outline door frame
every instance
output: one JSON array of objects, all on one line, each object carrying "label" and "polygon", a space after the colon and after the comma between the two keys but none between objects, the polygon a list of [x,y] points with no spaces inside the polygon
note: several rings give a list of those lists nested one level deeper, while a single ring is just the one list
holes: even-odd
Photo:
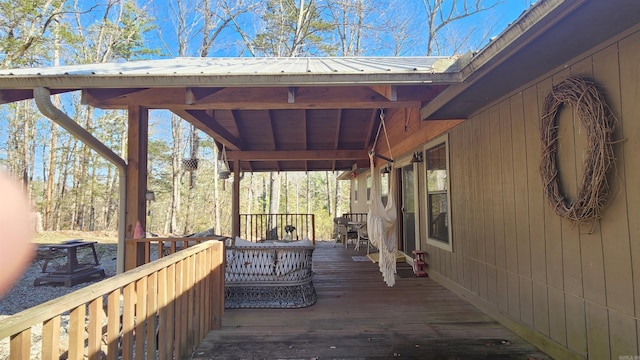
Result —
[{"label": "door frame", "polygon": [[415,215],[415,227],[414,231],[415,249],[420,250],[422,249],[420,233],[421,221],[422,217],[421,217],[420,184],[420,163],[411,163],[412,154],[396,159],[393,165],[393,170],[395,173],[397,186],[395,195],[398,200],[398,217],[399,221],[398,226],[398,250],[400,246],[403,248],[402,252],[405,254],[407,262],[411,263],[413,258],[411,253],[407,254],[404,250],[403,227],[402,206],[403,199],[402,194],[403,189],[402,176],[402,168],[408,165],[413,165],[414,181],[413,183]]}]

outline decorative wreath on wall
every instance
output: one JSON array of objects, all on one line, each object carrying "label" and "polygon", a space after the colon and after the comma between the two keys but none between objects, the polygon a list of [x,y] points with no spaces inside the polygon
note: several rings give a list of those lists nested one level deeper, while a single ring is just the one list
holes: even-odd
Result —
[{"label": "decorative wreath on wall", "polygon": [[[542,160],[540,169],[542,177],[545,195],[548,201],[558,215],[571,221],[576,225],[597,220],[605,203],[609,188],[607,180],[607,172],[614,165],[615,159],[613,147],[612,136],[616,120],[605,100],[598,90],[595,84],[581,78],[571,77],[554,86],[550,93],[546,96],[544,104],[544,113],[541,119]],[[587,142],[582,177],[575,200],[570,200],[561,192],[557,166],[558,156],[558,121],[557,116],[560,110],[565,104],[573,107],[575,116],[579,118],[586,131]]]}]

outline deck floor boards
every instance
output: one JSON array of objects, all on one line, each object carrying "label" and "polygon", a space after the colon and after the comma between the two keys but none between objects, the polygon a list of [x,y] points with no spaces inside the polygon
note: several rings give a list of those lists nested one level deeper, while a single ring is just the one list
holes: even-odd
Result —
[{"label": "deck floor boards", "polygon": [[340,246],[333,247],[331,242],[318,242],[313,258],[314,274],[313,280],[318,296],[317,304],[301,309],[226,309],[223,317],[221,330],[211,331],[193,354],[193,359],[380,359],[396,358],[407,359],[549,359],[549,357],[458,296],[429,278],[397,277],[395,287],[387,287],[382,280],[377,264],[352,260],[351,256],[364,255],[364,251],[356,252],[351,248],[346,250]]}]

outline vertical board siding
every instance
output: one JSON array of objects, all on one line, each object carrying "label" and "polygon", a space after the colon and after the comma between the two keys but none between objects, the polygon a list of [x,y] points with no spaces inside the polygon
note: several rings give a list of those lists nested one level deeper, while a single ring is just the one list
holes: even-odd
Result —
[{"label": "vertical board siding", "polygon": [[[539,173],[540,151],[539,129],[537,125],[539,117],[539,106],[537,102],[537,88],[534,85],[515,97],[518,99],[517,106],[512,106],[512,114],[527,114],[526,118],[529,122],[525,124],[525,115],[514,124],[514,134],[524,134],[523,142],[526,155],[526,173],[527,193],[519,196],[524,196],[522,207],[527,203],[529,226],[528,230],[531,250],[531,273],[533,279],[546,284],[547,280],[545,221],[545,202],[542,181]],[[522,128],[516,126],[522,123]],[[528,99],[525,103],[524,99]]]},{"label": "vertical board siding", "polygon": [[586,301],[585,306],[587,341],[587,346],[589,357],[593,359],[608,359],[610,354],[609,335],[609,322],[607,309],[604,306]]},{"label": "vertical board siding", "polygon": [[581,354],[586,355],[587,345],[586,330],[585,315],[584,300],[580,297],[569,294],[566,294],[565,299],[565,305],[567,316],[567,339],[568,347]]},{"label": "vertical board siding", "polygon": [[[547,283],[561,290],[564,290],[563,263],[561,225],[561,219],[549,205],[546,199],[544,199],[545,232],[545,236],[547,275]],[[529,130],[538,129],[538,130],[531,140],[534,144],[540,144],[539,121],[545,97],[552,89],[553,84],[550,77],[537,85],[537,99],[531,99],[531,107],[536,102],[536,113],[527,111],[533,109],[525,107],[526,124]],[[533,169],[530,166],[530,171],[534,171],[539,177],[540,150],[538,150],[538,156]],[[540,113],[537,112],[539,108]]]},{"label": "vertical board siding", "polygon": [[[513,151],[512,139],[517,142],[522,138],[512,136],[512,130],[517,130],[522,128],[521,116],[513,117],[512,115],[511,106],[518,103],[517,98],[514,102],[506,101],[501,104],[501,120],[502,140],[503,185],[502,194],[504,209],[502,216],[503,216],[505,242],[506,270],[513,273],[518,273],[518,251],[517,240],[519,228],[517,224],[519,219],[526,215],[526,211],[520,211],[516,212],[517,198],[514,194],[518,193],[522,185],[526,186],[526,182],[521,182],[522,175],[526,173],[526,162],[521,159],[517,158],[518,154]],[[521,130],[523,135],[525,131]]]},{"label": "vertical board siding", "polygon": [[538,282],[534,280],[533,285],[533,300],[534,322],[534,329],[544,335],[549,336],[549,311],[548,300],[547,287],[545,284]]},{"label": "vertical board siding", "polygon": [[617,195],[620,202],[626,200],[629,223],[629,238],[636,240],[631,242],[631,252],[634,260],[633,271],[635,302],[635,316],[640,317],[640,259],[640,234],[640,185],[640,172],[637,157],[640,152],[640,142],[636,137],[633,142],[634,135],[640,134],[640,112],[637,105],[640,98],[640,50],[640,32],[620,41],[619,54],[620,73],[625,75],[620,77],[620,103],[621,109],[615,114],[621,114],[622,121],[618,123],[618,139],[629,138],[623,144],[622,149],[615,155],[624,157],[617,162],[617,166],[628,170],[617,180],[630,185],[622,188],[626,191]]},{"label": "vertical board siding", "polygon": [[[631,154],[640,154],[640,31],[609,45],[604,46],[527,86],[480,112],[450,131],[451,159],[453,242],[454,251],[432,259],[445,264],[430,264],[436,269],[441,269],[450,278],[522,325],[565,346],[577,354],[596,359],[610,359],[639,354],[640,320],[640,189],[640,168]],[[616,172],[609,177],[610,190],[602,220],[594,225],[575,226],[557,215],[545,199],[539,166],[541,149],[539,123],[545,98],[553,86],[572,75],[583,76],[594,80],[601,89],[618,121],[615,132],[615,140],[626,140],[615,144]],[[563,189],[570,199],[576,194],[582,177],[587,143],[586,130],[571,108],[566,106],[559,114],[559,168]]]}]

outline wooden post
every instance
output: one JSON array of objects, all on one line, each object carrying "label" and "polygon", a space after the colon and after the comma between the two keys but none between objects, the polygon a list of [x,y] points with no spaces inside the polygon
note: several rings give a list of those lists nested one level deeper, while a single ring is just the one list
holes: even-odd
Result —
[{"label": "wooden post", "polygon": [[[129,239],[133,238],[136,222],[139,221],[143,229],[146,229],[146,204],[147,162],[148,140],[148,110],[143,107],[130,105],[128,109],[128,144],[127,181],[126,218],[126,238]],[[139,243],[136,250],[135,264],[127,263],[125,266],[127,270],[144,264],[145,244]],[[125,255],[126,258],[133,258]]]},{"label": "wooden post", "polygon": [[233,185],[232,208],[232,239],[240,235],[240,168],[240,164],[239,160],[234,160],[234,178]]}]

